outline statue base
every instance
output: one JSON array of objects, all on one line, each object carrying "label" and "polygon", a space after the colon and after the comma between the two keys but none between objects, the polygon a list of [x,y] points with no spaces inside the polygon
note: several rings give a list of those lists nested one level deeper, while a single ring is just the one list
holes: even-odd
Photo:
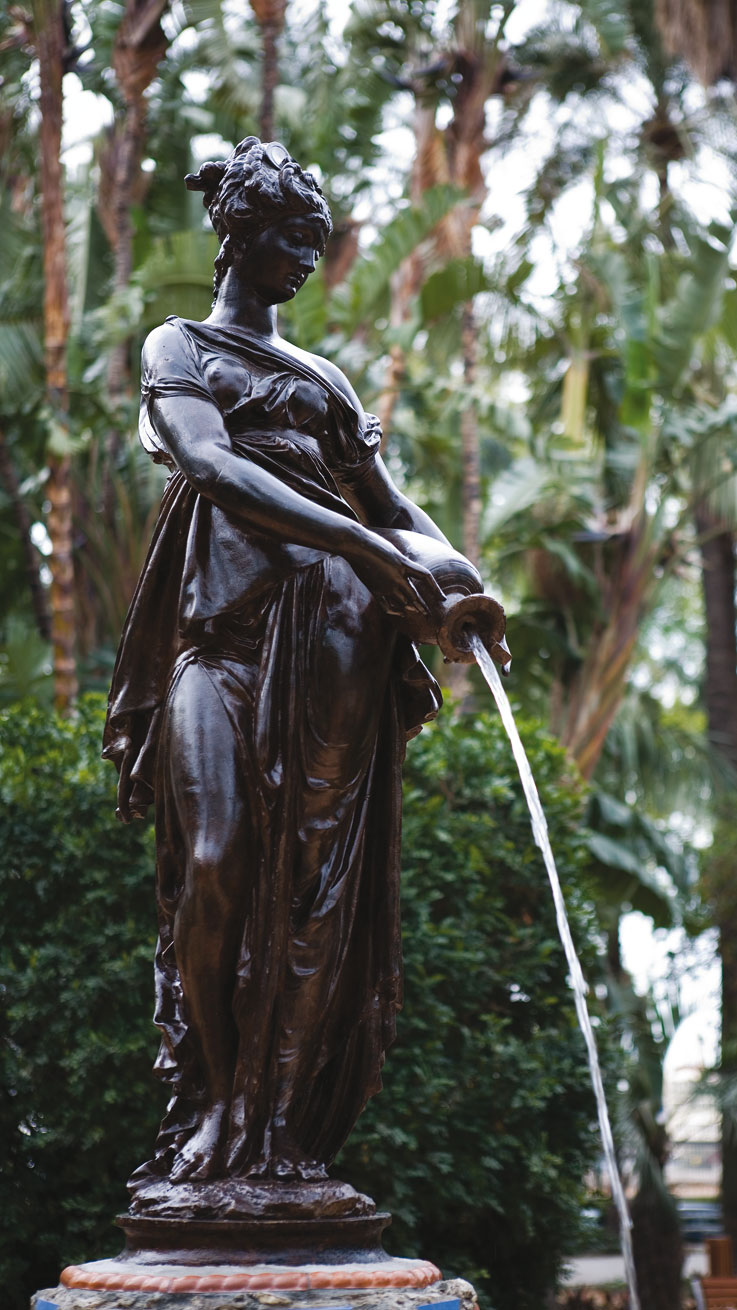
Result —
[{"label": "statue base", "polygon": [[388,1263],[389,1259],[381,1244],[382,1233],[391,1220],[387,1212],[365,1216],[302,1218],[221,1219],[194,1218],[188,1219],[125,1215],[115,1220],[126,1235],[125,1249],[117,1261],[146,1274],[150,1266],[176,1266],[183,1274],[192,1266],[236,1266],[245,1272],[252,1266],[278,1266],[363,1264],[369,1266]]},{"label": "statue base", "polygon": [[[370,1197],[356,1191],[350,1184],[331,1178],[309,1181],[278,1181],[229,1178],[221,1180],[197,1181],[172,1184],[168,1179],[145,1176],[139,1179],[135,1177],[129,1184],[131,1199],[129,1216],[184,1221],[218,1220],[245,1221],[297,1220],[309,1224],[314,1221],[376,1216],[376,1205]],[[117,1221],[128,1234],[128,1216]]]},{"label": "statue base", "polygon": [[[65,1268],[58,1288],[35,1297],[34,1310],[175,1310],[246,1310],[267,1305],[320,1310],[413,1310],[439,1303],[447,1310],[479,1310],[470,1284],[443,1282],[438,1268],[429,1261],[389,1257],[381,1245],[382,1232],[391,1221],[389,1213],[377,1213],[374,1203],[345,1184],[326,1179],[314,1184],[196,1184],[168,1188],[158,1185],[136,1195],[130,1211],[115,1221],[125,1234],[125,1248],[119,1256]],[[455,1296],[446,1291],[455,1287],[462,1290]]]},{"label": "statue base", "polygon": [[[37,1293],[31,1300],[31,1310],[263,1310],[267,1307],[281,1307],[285,1310],[429,1310],[436,1305],[439,1310],[479,1310],[476,1294],[470,1283],[460,1279],[434,1281],[423,1287],[357,1287],[343,1283],[337,1286],[289,1290],[282,1287],[263,1287],[259,1290],[235,1292],[216,1289],[188,1289],[187,1293],[158,1290],[154,1292],[71,1288],[64,1285]],[[396,1265],[418,1266],[420,1262],[392,1261]],[[321,1267],[305,1266],[305,1274]]]}]

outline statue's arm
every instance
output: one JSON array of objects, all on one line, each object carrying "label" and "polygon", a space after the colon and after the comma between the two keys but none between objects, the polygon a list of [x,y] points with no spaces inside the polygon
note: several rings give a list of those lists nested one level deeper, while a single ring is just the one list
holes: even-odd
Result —
[{"label": "statue's arm", "polygon": [[[382,458],[378,455],[353,469],[344,471],[339,477],[348,499],[372,528],[389,528],[411,530],[435,538],[450,546],[445,536],[429,515],[415,504],[396,487]],[[360,401],[350,382],[338,367],[330,361],[319,358],[320,367],[343,394],[364,423],[366,418]]]},{"label": "statue's arm", "polygon": [[215,404],[194,396],[157,396],[152,405],[153,422],[177,466],[195,490],[252,528],[298,544],[339,553],[349,549],[365,530],[359,524],[309,500],[285,485],[273,474],[235,453],[220,412]]},{"label": "statue's arm", "polygon": [[341,555],[349,562],[358,576],[392,613],[418,608],[418,595],[423,609],[431,609],[443,595],[428,570],[407,560],[396,548],[361,523],[313,502],[285,485],[273,474],[234,452],[220,412],[214,403],[193,395],[160,395],[152,401],[151,416],[155,427],[179,469],[195,489],[248,526],[279,539]]},{"label": "statue's arm", "polygon": [[429,515],[415,504],[397,488],[380,456],[360,467],[347,487],[351,499],[357,506],[368,523],[375,528],[395,528],[415,531],[434,538],[450,545],[442,532]]}]

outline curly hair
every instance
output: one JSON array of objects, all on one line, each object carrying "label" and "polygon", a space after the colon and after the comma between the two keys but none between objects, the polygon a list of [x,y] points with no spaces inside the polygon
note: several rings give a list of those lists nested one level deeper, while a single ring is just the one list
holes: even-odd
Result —
[{"label": "curly hair", "polygon": [[279,143],[263,143],[254,135],[240,142],[225,161],[203,163],[198,172],[184,177],[188,190],[204,192],[203,201],[220,243],[220,250],[215,261],[214,301],[226,271],[233,263],[238,251],[246,249],[253,237],[280,219],[294,215],[318,219],[325,231],[319,252],[323,253],[332,225],[330,210],[314,177],[300,167]]}]

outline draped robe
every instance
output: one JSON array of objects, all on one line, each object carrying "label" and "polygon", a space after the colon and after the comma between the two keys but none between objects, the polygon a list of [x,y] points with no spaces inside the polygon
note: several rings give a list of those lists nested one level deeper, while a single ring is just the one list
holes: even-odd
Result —
[{"label": "draped robe", "polygon": [[[269,1127],[281,1068],[299,1072],[288,1108],[291,1127],[302,1149],[317,1161],[330,1162],[370,1096],[377,1091],[401,996],[399,905],[401,770],[405,741],[440,708],[439,690],[407,639],[396,634],[344,560],[248,526],[192,486],[174,463],[155,424],[153,401],[161,396],[198,395],[217,405],[237,456],[260,466],[309,500],[356,519],[345,490],[357,492],[381,440],[376,421],[359,413],[324,371],[240,330],[171,318],[147,340],[143,356],[140,437],[148,453],[171,468],[151,546],[126,620],[110,694],[104,754],[119,767],[119,816],[127,821],[155,803],[159,940],[156,953],[156,1023],[163,1034],[156,1069],[173,1091],[154,1157],[138,1174],[166,1174],[175,1153],[195,1130],[206,1098],[203,1073],[176,958],[174,924],[187,873],[199,795],[217,800],[217,787],[234,790],[248,817],[245,841],[225,855],[243,888],[243,924],[229,1002],[238,1039],[225,1154],[227,1176],[244,1176],[269,1157]],[[345,685],[354,709],[349,727],[331,712],[331,688],[325,685],[324,636],[328,615],[341,611],[342,623],[362,623]],[[202,729],[183,757],[173,725],[193,676],[214,700],[215,747]],[[219,779],[218,739],[224,774]]]}]

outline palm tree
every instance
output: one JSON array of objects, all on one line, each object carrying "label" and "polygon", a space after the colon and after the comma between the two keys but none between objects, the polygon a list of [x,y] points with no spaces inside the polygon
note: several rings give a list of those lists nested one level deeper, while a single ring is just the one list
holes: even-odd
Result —
[{"label": "palm tree", "polygon": [[259,118],[259,134],[262,140],[268,141],[274,137],[274,94],[279,80],[279,64],[278,53],[279,39],[283,30],[288,0],[251,0],[252,7],[261,31],[263,47],[262,54],[262,97]]},{"label": "palm tree", "polygon": [[[392,4],[370,6],[365,12],[374,29],[370,35],[360,29],[360,12],[352,27],[354,40],[382,49],[374,28],[379,22],[403,22],[405,39],[400,47],[390,36],[383,45],[387,76],[413,95],[415,150],[409,186],[410,197],[416,205],[426,191],[445,185],[458,188],[459,201],[438,226],[427,249],[415,251],[398,271],[393,281],[390,321],[396,332],[410,319],[411,307],[432,264],[471,261],[471,235],[488,192],[480,158],[490,146],[485,130],[487,102],[507,86],[508,60],[502,52],[503,30],[514,6],[509,2],[501,7],[461,0],[446,31],[440,34],[431,31],[429,8],[412,23],[406,13],[400,18]],[[480,455],[474,396],[478,349],[473,303],[470,299],[460,309],[460,346],[466,401],[460,412],[460,448],[462,472],[462,547],[469,559],[480,559],[479,527],[482,501]],[[377,407],[386,434],[406,369],[405,351],[397,341],[390,348],[386,381]],[[448,123],[440,127],[437,114],[441,103],[451,109]]]},{"label": "palm tree", "polygon": [[[715,751],[725,760],[732,772],[731,785],[716,804],[716,823],[719,831],[733,823],[734,781],[737,769],[737,681],[735,527],[737,520],[733,479],[721,479],[717,496],[713,480],[710,490],[695,506],[694,519],[701,546],[703,595],[705,608],[707,641],[705,691],[709,738]],[[668,51],[684,59],[708,88],[722,79],[737,80],[737,26],[733,7],[724,0],[657,0],[656,17]],[[737,909],[721,859],[708,861],[705,880],[719,931],[722,962],[722,1071],[730,1077],[737,1069],[737,953],[733,947],[737,930]],[[722,1140],[722,1200],[725,1225],[737,1250],[737,1144],[726,1115]]]},{"label": "palm tree", "polygon": [[670,1151],[667,1128],[662,1118],[664,1061],[669,1041],[680,1021],[678,1001],[671,1001],[667,1015],[663,1013],[663,1001],[656,1005],[651,996],[642,997],[636,994],[627,975],[622,972],[618,978],[610,977],[608,983],[610,1006],[621,1022],[631,1044],[631,1052],[626,1099],[626,1133],[634,1162],[637,1190],[630,1207],[633,1221],[633,1248],[641,1304],[651,1310],[674,1310],[681,1301],[681,1273],[684,1251],[679,1218],[675,1202],[665,1184],[664,1171]]},{"label": "palm tree", "polygon": [[[124,292],[129,283],[133,267],[133,208],[140,195],[142,178],[140,165],[145,145],[147,107],[146,92],[166,51],[168,41],[161,26],[161,19],[168,6],[168,0],[126,0],[124,12],[114,38],[111,62],[122,107],[117,113],[100,156],[100,181],[98,193],[98,211],[114,256],[112,294]],[[120,407],[128,389],[130,380],[130,341],[124,337],[109,349],[107,368],[108,395],[113,414]],[[114,464],[120,449],[122,437],[117,423],[111,428],[107,442],[107,458]],[[112,531],[110,470],[105,475],[104,501],[109,525]]]},{"label": "palm tree", "polygon": [[47,399],[55,423],[48,449],[49,478],[47,485],[48,512],[47,523],[51,544],[51,631],[56,707],[68,712],[75,700],[78,688],[75,657],[74,577],[72,553],[72,506],[71,461],[66,434],[68,423],[68,398],[66,354],[68,330],[68,301],[66,267],[63,178],[61,161],[62,81],[69,44],[67,7],[63,0],[33,0],[33,39],[39,66],[41,119],[39,139],[44,281],[44,347]]},{"label": "palm tree", "polygon": [[737,26],[734,9],[728,0],[656,0],[656,16],[666,46],[670,53],[685,60],[705,85],[711,85],[724,78],[733,81],[737,78]]}]

